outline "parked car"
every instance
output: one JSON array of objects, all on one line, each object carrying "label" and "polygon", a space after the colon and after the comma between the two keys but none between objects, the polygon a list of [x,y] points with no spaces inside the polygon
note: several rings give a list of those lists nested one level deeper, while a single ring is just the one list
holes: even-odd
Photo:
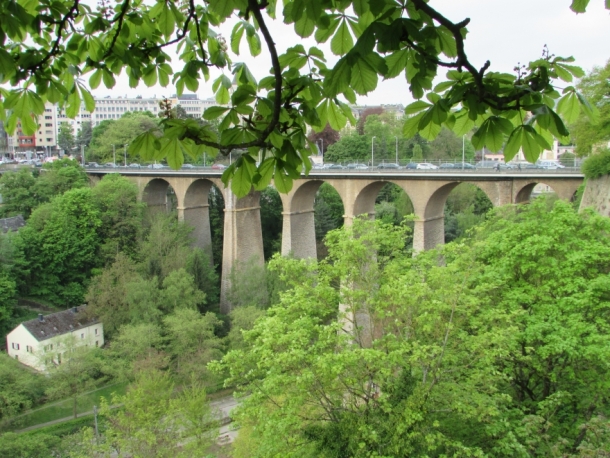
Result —
[{"label": "parked car", "polygon": [[90,162],[86,164],[87,169],[88,168],[98,168],[101,166],[96,162]]},{"label": "parked car", "polygon": [[195,169],[196,167],[192,164],[183,164],[181,167],[181,169]]},{"label": "parked car", "polygon": [[556,160],[537,160],[536,165],[544,169],[551,170],[566,168]]},{"label": "parked car", "polygon": [[347,165],[347,169],[360,170],[364,170],[369,168],[366,164],[358,163],[351,163]]},{"label": "parked car", "polygon": [[394,163],[381,163],[377,165],[378,170],[379,169],[400,169],[400,167],[398,164]]},{"label": "parked car", "polygon": [[211,166],[211,168],[214,170],[223,170],[227,168],[224,164],[216,163]]},{"label": "parked car", "polygon": [[118,166],[114,163],[109,162],[103,165],[105,166],[102,167],[111,168],[115,168]]},{"label": "parked car", "polygon": [[136,163],[132,163],[127,167],[132,168],[137,168],[137,169],[141,168],[140,164]]},{"label": "parked car", "polygon": [[438,169],[438,166],[435,165],[430,163],[418,163],[416,168],[419,170],[431,170]]},{"label": "parked car", "polygon": [[465,163],[458,163],[454,164],[454,168],[457,169],[469,169],[471,170],[477,168],[473,165],[468,163],[463,162]]},{"label": "parked car", "polygon": [[339,164],[328,164],[328,167],[325,168],[330,169],[334,169],[332,170],[341,169],[345,169],[345,167]]},{"label": "parked car", "polygon": [[417,169],[417,166],[418,164],[414,162],[410,162],[404,167],[407,169]]},{"label": "parked car", "polygon": [[439,165],[440,170],[441,169],[452,169],[456,168],[454,163],[443,163]]},{"label": "parked car", "polygon": [[147,166],[147,168],[154,169],[163,169],[170,168],[167,166],[162,164],[154,163],[156,164],[151,164]]}]

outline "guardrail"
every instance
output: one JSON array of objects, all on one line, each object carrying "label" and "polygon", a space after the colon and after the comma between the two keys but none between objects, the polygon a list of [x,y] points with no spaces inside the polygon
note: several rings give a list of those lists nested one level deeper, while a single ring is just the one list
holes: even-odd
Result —
[{"label": "guardrail", "polygon": [[[502,168],[498,170],[494,168],[438,168],[434,169],[388,168],[369,167],[365,168],[312,168],[309,174],[368,174],[368,173],[383,174],[494,174],[503,175],[501,174],[546,175],[583,175],[579,167],[569,167],[553,169],[539,168]],[[196,166],[192,168],[180,169],[173,169],[168,167],[158,168],[154,168],[142,167],[138,168],[121,166],[115,167],[86,167],[87,172],[113,173],[123,173],[127,172],[136,173],[144,173],[148,174],[157,173],[189,174],[196,173],[207,173],[222,174],[224,170],[201,166]]]}]

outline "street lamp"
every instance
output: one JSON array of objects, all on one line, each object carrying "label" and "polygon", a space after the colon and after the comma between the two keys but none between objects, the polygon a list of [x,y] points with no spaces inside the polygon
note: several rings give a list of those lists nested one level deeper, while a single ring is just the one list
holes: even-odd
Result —
[{"label": "street lamp", "polygon": [[113,163],[116,168],[116,156],[115,145],[112,145],[113,149]]},{"label": "street lamp", "polygon": [[125,144],[124,147],[124,166],[127,167],[127,163],[126,159],[127,155],[126,152],[127,154],[127,144]]},{"label": "street lamp", "polygon": [[398,147],[397,136],[395,136],[396,142],[396,163],[398,166]]},{"label": "street lamp", "polygon": [[374,168],[374,140],[376,137],[377,136],[373,136],[372,139],[372,147],[371,154],[372,156],[371,167]]},{"label": "street lamp", "polygon": [[465,133],[463,136],[463,145],[462,162],[462,167],[460,168],[464,169],[465,159]]},{"label": "street lamp", "polygon": [[320,152],[323,157],[324,155],[323,144],[323,140],[322,138],[318,139],[320,140],[321,144]]}]

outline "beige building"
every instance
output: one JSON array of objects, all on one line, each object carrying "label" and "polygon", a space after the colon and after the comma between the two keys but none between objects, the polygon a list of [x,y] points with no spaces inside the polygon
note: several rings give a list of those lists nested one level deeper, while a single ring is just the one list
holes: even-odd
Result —
[{"label": "beige building", "polygon": [[40,313],[38,318],[23,322],[7,335],[7,350],[9,355],[26,365],[43,372],[52,365],[58,365],[70,358],[69,354],[74,348],[83,346],[100,347],[104,345],[103,324],[95,319],[86,318],[84,311],[86,306],[82,306],[44,316]]}]

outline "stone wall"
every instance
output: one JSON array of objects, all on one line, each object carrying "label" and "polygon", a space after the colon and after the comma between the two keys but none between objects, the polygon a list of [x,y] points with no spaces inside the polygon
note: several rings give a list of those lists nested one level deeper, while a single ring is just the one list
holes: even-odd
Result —
[{"label": "stone wall", "polygon": [[610,217],[610,174],[602,177],[594,179],[587,179],[585,189],[580,206],[580,210],[591,207],[603,216]]}]

